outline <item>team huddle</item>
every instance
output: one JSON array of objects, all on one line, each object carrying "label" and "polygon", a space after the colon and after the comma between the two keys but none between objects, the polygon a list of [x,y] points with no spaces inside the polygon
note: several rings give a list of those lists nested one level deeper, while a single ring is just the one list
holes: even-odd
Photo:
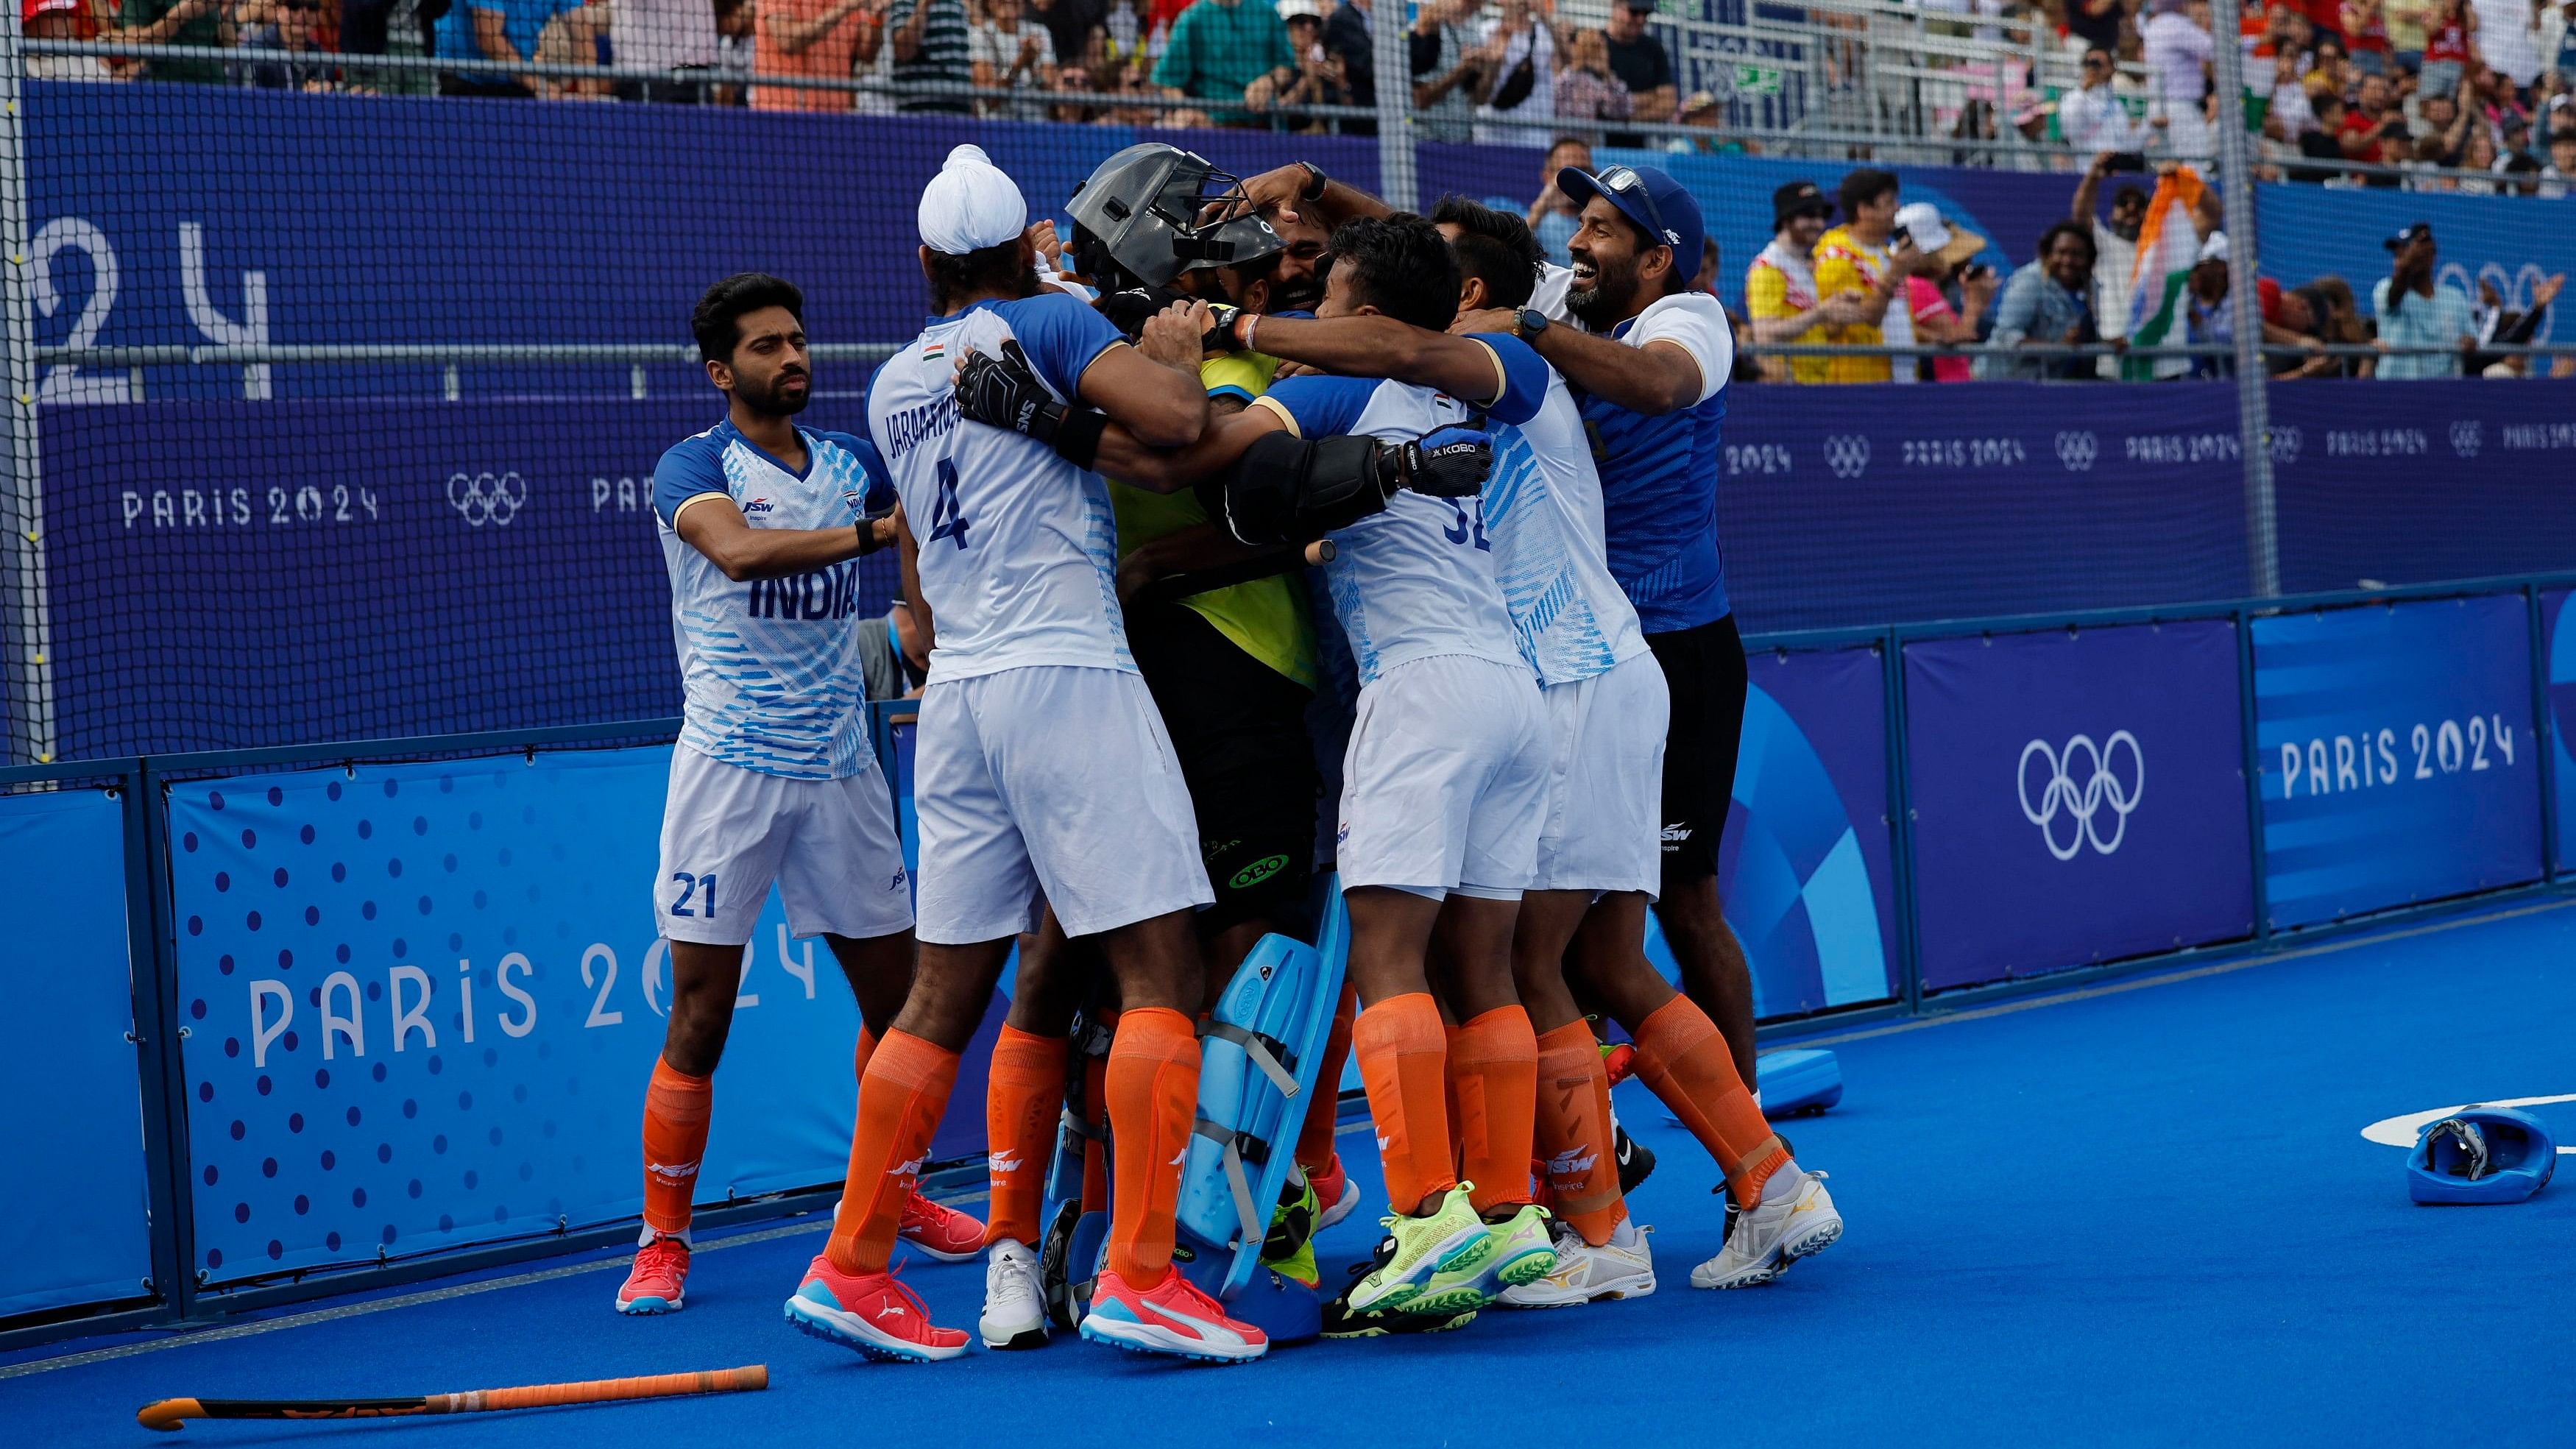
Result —
[{"label": "team huddle", "polygon": [[[1564,171],[1557,185],[1584,206],[1570,270],[1547,264],[1523,220],[1451,196],[1425,217],[1400,213],[1302,163],[1240,181],[1169,145],[1115,155],[1075,194],[1066,248],[979,149],[959,146],[920,198],[921,258],[935,319],[869,382],[864,436],[797,427],[813,386],[796,288],[755,273],[717,283],[693,323],[728,420],[672,448],[653,477],[687,703],[662,833],[656,923],[671,943],[673,1010],[645,1102],[646,1229],[617,1308],[662,1313],[683,1306],[691,1200],[745,941],[774,883],[797,935],[824,935],[857,995],[859,1100],[844,1194],[829,1241],[785,1307],[791,1324],[874,1357],[922,1361],[1045,1343],[1052,1323],[1119,1347],[1230,1363],[1261,1357],[1269,1334],[1175,1260],[1186,1164],[1205,1135],[1200,1062],[1220,992],[1268,935],[1310,938],[1315,873],[1332,871],[1347,918],[1346,986],[1317,1053],[1264,1265],[1320,1293],[1308,1236],[1357,1210],[1361,1194],[1335,1152],[1335,1084],[1356,1058],[1388,1194],[1384,1240],[1321,1310],[1328,1337],[1457,1328],[1486,1306],[1563,1307],[1652,1293],[1652,1257],[1624,1199],[1644,1163],[1611,1116],[1613,1067],[1642,1077],[1724,1173],[1728,1234],[1693,1286],[1759,1285],[1841,1235],[1833,1200],[1767,1124],[1753,1090],[1750,985],[1714,888],[1746,684],[1717,550],[1713,487],[1733,338],[1715,298],[1689,290],[1703,229],[1689,193],[1654,168]],[[929,660],[916,741],[917,869],[909,875],[863,721],[854,558],[893,545]],[[1016,945],[1018,974],[988,1075],[989,1224],[927,1200],[915,1184],[958,1068]],[[891,1268],[898,1239],[939,1260],[987,1262],[977,1333],[945,1327]],[[1096,1260],[1040,1219],[1064,1119],[1082,1205],[1106,1211]],[[1643,954],[1652,909],[1683,968],[1677,991]],[[1595,1019],[1622,1027],[1634,1050],[1605,1055]]]}]

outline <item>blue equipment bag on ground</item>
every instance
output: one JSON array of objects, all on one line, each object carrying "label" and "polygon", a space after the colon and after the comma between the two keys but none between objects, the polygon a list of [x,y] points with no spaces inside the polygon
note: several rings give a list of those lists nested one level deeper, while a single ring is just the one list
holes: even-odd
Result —
[{"label": "blue equipment bag on ground", "polygon": [[2409,1195],[2419,1204],[2458,1205],[2511,1203],[2526,1200],[2545,1186],[2554,1172],[2557,1150],[2548,1128],[2538,1119],[2519,1111],[2471,1106],[2426,1127],[2408,1158]]},{"label": "blue equipment bag on ground", "polygon": [[1194,1250],[1192,1281],[1221,1300],[1233,1301],[1254,1281],[1272,1213],[1292,1172],[1295,1142],[1314,1094],[1338,1088],[1315,1080],[1339,1001],[1347,958],[1348,916],[1330,883],[1316,946],[1273,933],[1262,937],[1238,968],[1202,1032],[1198,1117],[1183,1173],[1177,1223],[1183,1241]]},{"label": "blue equipment bag on ground", "polygon": [[1840,1102],[1844,1086],[1836,1054],[1830,1050],[1790,1048],[1759,1054],[1758,1071],[1764,1114],[1773,1119],[1808,1113],[1820,1113]]}]

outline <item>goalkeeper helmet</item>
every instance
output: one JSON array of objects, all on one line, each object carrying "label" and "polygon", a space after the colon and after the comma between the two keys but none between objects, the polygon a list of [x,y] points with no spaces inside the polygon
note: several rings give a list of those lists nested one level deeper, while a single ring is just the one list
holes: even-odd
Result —
[{"label": "goalkeeper helmet", "polygon": [[1165,143],[1147,142],[1125,148],[1108,158],[1076,189],[1067,207],[1074,225],[1072,253],[1077,271],[1112,291],[1138,287],[1167,288],[1184,272],[1218,267],[1250,265],[1283,252],[1286,244],[1241,194],[1240,181],[1200,156]]}]

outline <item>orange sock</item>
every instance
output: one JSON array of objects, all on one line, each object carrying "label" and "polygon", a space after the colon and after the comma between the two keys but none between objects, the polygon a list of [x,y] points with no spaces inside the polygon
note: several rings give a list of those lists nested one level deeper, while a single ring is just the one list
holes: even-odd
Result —
[{"label": "orange sock", "polygon": [[1732,1187],[1739,1206],[1748,1210],[1760,1203],[1761,1185],[1788,1157],[1739,1076],[1726,1042],[1708,1016],[1685,996],[1678,994],[1636,1026],[1634,1034],[1639,1075],[1714,1157]]},{"label": "orange sock", "polygon": [[1471,1201],[1479,1213],[1530,1201],[1537,1051],[1535,1036],[1525,1010],[1516,1004],[1483,1012],[1458,1029],[1451,1043],[1445,1071],[1459,1109],[1459,1158],[1462,1178],[1472,1184]]},{"label": "orange sock", "polygon": [[1355,989],[1345,983],[1317,1074],[1316,1086],[1302,1125],[1295,1151],[1296,1163],[1311,1174],[1326,1171],[1334,1160],[1340,1081],[1349,1056],[1357,1005]]},{"label": "orange sock", "polygon": [[1450,1169],[1459,1179],[1464,1179],[1462,1116],[1455,1065],[1462,1028],[1443,1018],[1444,1049],[1443,1095],[1446,1127],[1451,1150]]},{"label": "orange sock", "polygon": [[1615,1161],[1609,1111],[1609,1087],[1603,1059],[1589,1025],[1580,1019],[1536,1037],[1537,1054],[1535,1137],[1537,1154],[1544,1159],[1552,1211],[1571,1225],[1591,1246],[1603,1245],[1626,1215]]},{"label": "orange sock", "polygon": [[1190,1018],[1169,1008],[1137,1008],[1122,1012],[1106,1073],[1112,1136],[1117,1147],[1107,1263],[1130,1287],[1145,1291],[1161,1283],[1170,1271],[1182,1161],[1193,1133],[1201,1053]]},{"label": "orange sock", "polygon": [[871,1028],[863,1024],[854,1049],[854,1078],[863,1080],[870,1060],[878,1043],[878,1038]]},{"label": "orange sock", "polygon": [[1444,1094],[1446,1043],[1438,1009],[1427,992],[1390,997],[1362,1010],[1355,1021],[1353,1043],[1378,1134],[1389,1199],[1399,1212],[1412,1213],[1424,1200],[1455,1186]]},{"label": "orange sock", "polygon": [[712,1103],[712,1078],[691,1076],[677,1071],[657,1055],[647,1092],[643,1128],[643,1158],[645,1166],[644,1223],[656,1233],[685,1234],[691,1223],[693,1191],[708,1137]]},{"label": "orange sock", "polygon": [[946,1104],[958,1064],[957,1054],[900,1031],[890,1031],[875,1050],[860,1086],[857,1116],[841,1208],[825,1251],[832,1265],[843,1273],[859,1275],[883,1272],[889,1262],[901,1215]]},{"label": "orange sock", "polygon": [[986,1245],[1010,1239],[1032,1247],[1040,1242],[1043,1188],[1061,1105],[1070,1039],[1040,1036],[1003,1025],[991,1057],[987,1103],[990,1198]]}]

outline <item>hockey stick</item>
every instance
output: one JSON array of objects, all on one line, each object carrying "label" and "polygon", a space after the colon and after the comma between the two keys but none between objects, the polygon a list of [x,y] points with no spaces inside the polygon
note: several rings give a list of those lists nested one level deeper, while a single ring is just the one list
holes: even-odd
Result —
[{"label": "hockey stick", "polygon": [[176,1398],[151,1403],[138,1411],[138,1422],[151,1430],[178,1431],[186,1419],[343,1419],[482,1412],[639,1399],[764,1390],[769,1383],[765,1364],[739,1368],[512,1387],[422,1396],[363,1399],[259,1400]]}]

